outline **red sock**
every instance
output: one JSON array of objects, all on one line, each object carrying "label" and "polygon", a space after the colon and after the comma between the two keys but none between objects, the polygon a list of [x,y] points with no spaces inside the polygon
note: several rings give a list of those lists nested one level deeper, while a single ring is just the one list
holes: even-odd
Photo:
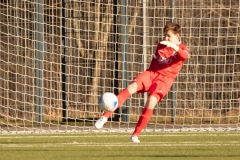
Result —
[{"label": "red sock", "polygon": [[[117,96],[118,100],[118,107],[117,105],[116,109],[120,107],[131,95],[127,89],[122,90]],[[104,112],[103,115],[104,116],[108,118],[109,118],[114,111],[112,112]]]},{"label": "red sock", "polygon": [[153,111],[153,109],[145,108],[144,109],[141,116],[140,117],[137,124],[135,128],[135,130],[132,135],[134,136],[138,136],[141,132],[142,130],[147,124],[152,115]]}]

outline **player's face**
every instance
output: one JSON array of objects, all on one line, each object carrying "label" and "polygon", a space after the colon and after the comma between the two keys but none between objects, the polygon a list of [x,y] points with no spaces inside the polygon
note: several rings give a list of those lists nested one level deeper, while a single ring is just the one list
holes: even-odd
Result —
[{"label": "player's face", "polygon": [[180,40],[179,35],[180,34],[175,34],[171,31],[168,31],[165,36],[165,38],[166,40],[176,44],[179,43]]}]

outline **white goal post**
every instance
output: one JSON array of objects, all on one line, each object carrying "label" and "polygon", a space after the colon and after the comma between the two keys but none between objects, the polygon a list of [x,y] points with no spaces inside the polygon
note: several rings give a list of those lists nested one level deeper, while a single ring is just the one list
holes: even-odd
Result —
[{"label": "white goal post", "polygon": [[[169,1],[163,0],[126,0],[122,1],[114,0],[48,0],[24,0],[20,1],[12,0],[1,0],[0,5],[0,133],[24,132],[85,131],[95,131],[93,123],[103,114],[98,105],[98,97],[105,92],[118,93],[128,85],[137,74],[141,72],[148,66],[157,44],[163,37],[163,26],[172,19],[182,27],[181,40],[190,47],[190,56],[175,81],[175,86],[154,109],[153,115],[145,131],[186,130],[239,130],[240,124],[240,12],[240,0],[176,0],[173,7]],[[103,130],[133,130],[144,106],[146,95],[133,94],[123,106],[112,115]]]}]

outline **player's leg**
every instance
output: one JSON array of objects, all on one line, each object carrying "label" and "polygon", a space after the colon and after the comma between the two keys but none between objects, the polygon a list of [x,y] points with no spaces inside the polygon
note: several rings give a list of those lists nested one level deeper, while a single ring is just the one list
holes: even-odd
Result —
[{"label": "player's leg", "polygon": [[[146,82],[150,82],[151,82],[150,77],[150,73],[149,71],[145,71],[145,72],[140,73],[132,82],[127,88],[122,91],[117,95],[118,99],[118,105],[116,109],[120,107],[133,93],[137,92],[141,92],[143,89],[143,88],[148,90],[150,86],[150,84],[146,85],[147,84]],[[114,111],[112,112],[104,112],[100,119],[96,121],[95,125],[94,126],[99,129],[103,127],[103,126],[107,121],[110,116]]]},{"label": "player's leg", "polygon": [[[117,109],[134,93],[137,91],[138,87],[137,83],[136,82],[132,82],[128,87],[123,90],[117,95],[118,101],[118,106],[115,108]],[[104,112],[102,116],[95,122],[94,126],[99,129],[103,127],[103,126],[107,121],[108,119],[114,111],[109,111],[111,112]]]},{"label": "player's leg", "polygon": [[154,108],[159,101],[160,97],[161,98],[158,94],[156,95],[150,95],[148,98],[143,110],[142,114],[139,119],[136,126],[134,131],[131,137],[131,141],[137,143],[139,143],[138,137],[142,130],[148,123],[148,122],[150,119],[152,115],[153,111]]},{"label": "player's leg", "polygon": [[137,142],[139,143],[138,137],[142,130],[148,123],[152,115],[154,107],[155,107],[157,103],[161,101],[161,100],[168,92],[171,87],[173,82],[174,82],[174,78],[173,78],[160,75],[156,77],[155,80],[150,88],[149,92],[149,96],[147,101],[144,107],[142,114],[139,119],[136,126],[131,138],[132,143],[133,142]]},{"label": "player's leg", "polygon": [[[128,87],[123,90],[117,95],[118,101],[118,105],[115,110],[119,108],[130,96],[136,92],[138,88],[138,84],[137,83],[133,81]],[[104,116],[108,118],[110,117],[113,112],[114,114],[114,111],[110,112],[104,112],[103,115]]]}]

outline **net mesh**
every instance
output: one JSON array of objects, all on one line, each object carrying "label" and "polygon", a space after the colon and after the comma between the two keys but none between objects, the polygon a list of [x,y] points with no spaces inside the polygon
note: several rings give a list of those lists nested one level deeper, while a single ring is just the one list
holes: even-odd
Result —
[{"label": "net mesh", "polygon": [[[240,29],[239,25],[240,5],[239,0],[177,0],[173,7],[168,1],[162,0],[145,1],[141,0],[129,0],[124,3],[111,0],[97,0],[93,1],[85,0],[67,0],[59,2],[58,0],[39,0],[31,1],[1,0],[0,5],[0,126],[1,132],[42,131],[66,131],[73,130],[77,131],[88,130],[94,131],[93,123],[101,116],[102,112],[98,105],[98,97],[105,92],[112,92],[116,94],[126,87],[138,73],[142,72],[149,64],[157,44],[163,37],[163,28],[166,23],[172,20],[182,26],[181,40],[190,47],[190,57],[186,62],[175,81],[174,87],[154,109],[154,114],[145,130],[152,130],[187,129],[191,130],[200,129],[239,129],[240,115],[239,109],[240,105]],[[123,109],[118,109],[104,127],[111,130],[133,130],[141,113],[146,100],[144,95],[135,94],[124,104]]]}]

